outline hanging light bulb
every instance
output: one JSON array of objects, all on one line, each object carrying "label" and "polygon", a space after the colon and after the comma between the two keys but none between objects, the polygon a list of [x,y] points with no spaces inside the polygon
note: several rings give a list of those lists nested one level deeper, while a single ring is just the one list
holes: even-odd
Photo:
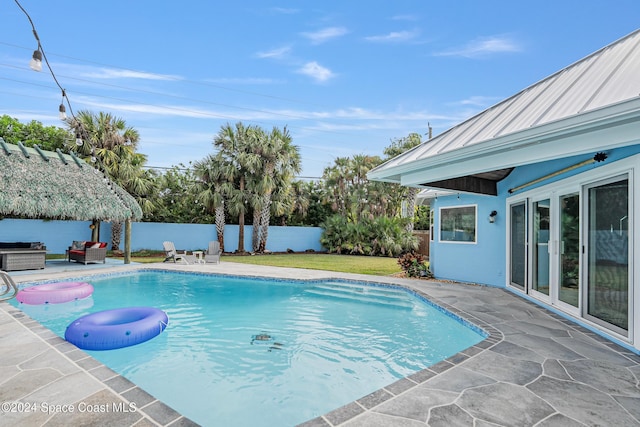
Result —
[{"label": "hanging light bulb", "polygon": [[33,52],[32,58],[29,64],[30,68],[35,71],[39,73],[42,69],[42,55],[41,51],[38,49]]},{"label": "hanging light bulb", "polygon": [[64,101],[66,97],[66,92],[63,88],[62,91],[62,96],[61,103],[59,107],[59,116],[60,120],[65,121],[67,118],[65,105],[64,107]]},{"label": "hanging light bulb", "polygon": [[92,156],[90,160],[91,160],[92,163],[95,163],[97,160],[98,159],[94,156]]},{"label": "hanging light bulb", "polygon": [[82,146],[83,144],[82,138],[81,138],[80,134],[76,134],[76,145],[78,146]]}]

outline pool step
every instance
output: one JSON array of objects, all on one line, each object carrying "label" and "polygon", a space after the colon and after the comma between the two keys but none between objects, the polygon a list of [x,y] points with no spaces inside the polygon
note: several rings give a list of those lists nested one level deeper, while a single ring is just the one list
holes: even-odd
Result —
[{"label": "pool step", "polygon": [[390,305],[407,308],[413,308],[414,304],[405,292],[396,290],[365,286],[361,286],[342,283],[327,282],[322,284],[315,285],[304,290],[308,293],[321,296],[345,299],[355,300],[367,303],[372,303],[384,305]]}]

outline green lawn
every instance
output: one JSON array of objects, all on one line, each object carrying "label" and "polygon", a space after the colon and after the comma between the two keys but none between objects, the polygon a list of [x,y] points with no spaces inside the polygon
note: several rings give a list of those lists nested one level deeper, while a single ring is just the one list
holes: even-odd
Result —
[{"label": "green lawn", "polygon": [[[246,256],[230,255],[222,255],[222,261],[271,266],[297,268],[303,268],[320,270],[373,275],[389,275],[401,272],[396,258],[364,256],[325,254],[279,254]],[[132,253],[131,261],[135,262],[146,263],[162,262],[164,258],[161,252],[144,251],[139,253]],[[65,258],[65,254],[48,254],[46,259]],[[109,251],[108,256],[114,256]]]},{"label": "green lawn", "polygon": [[263,265],[283,267],[300,268],[342,272],[375,275],[389,275],[401,272],[396,258],[364,256],[338,255],[329,254],[274,254],[270,255],[240,256],[227,255],[222,257],[222,261],[234,262],[258,265]]}]

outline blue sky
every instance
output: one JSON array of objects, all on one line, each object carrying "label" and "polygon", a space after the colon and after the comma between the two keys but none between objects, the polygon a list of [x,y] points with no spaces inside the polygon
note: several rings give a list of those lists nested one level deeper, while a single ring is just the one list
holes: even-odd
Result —
[{"label": "blue sky", "polygon": [[[141,133],[139,151],[147,155],[149,166],[165,167],[197,161],[214,152],[212,140],[223,124],[240,121],[267,129],[288,127],[302,154],[302,176],[317,177],[338,157],[360,154],[380,155],[391,140],[416,132],[426,134],[430,123],[435,135],[637,29],[640,0],[437,1],[257,1],[214,1],[114,0],[107,2],[59,0],[55,2],[19,0],[32,18],[53,71],[67,93],[74,110],[106,111],[122,118]],[[47,125],[63,125],[57,117],[61,94],[49,72],[33,73],[27,66],[36,43],[28,20],[13,0],[0,2],[0,112],[24,121],[37,120]]]}]

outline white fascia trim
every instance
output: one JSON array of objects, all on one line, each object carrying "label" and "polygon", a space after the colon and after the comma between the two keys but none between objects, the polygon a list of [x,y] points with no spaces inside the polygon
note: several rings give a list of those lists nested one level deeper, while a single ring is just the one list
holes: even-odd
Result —
[{"label": "white fascia trim", "polygon": [[[399,176],[401,185],[412,185],[500,169],[547,160],[594,150],[577,150],[584,146],[571,147],[563,141],[562,147],[557,147],[553,150],[549,150],[550,143],[571,137],[583,138],[590,132],[615,127],[624,122],[640,122],[640,97],[631,100],[543,125],[482,142],[441,154],[387,168],[382,167],[369,173],[369,180],[386,180]],[[525,154],[526,149],[532,146],[536,149]],[[597,150],[604,146],[605,141],[600,141]],[[555,151],[553,155],[544,155],[550,151]],[[493,161],[489,162],[493,155]],[[637,134],[633,140],[638,138]]]},{"label": "white fascia trim", "polygon": [[401,175],[401,185],[418,184],[495,170],[540,162],[597,151],[601,151],[630,145],[640,142],[640,115],[632,119],[627,119],[614,122],[601,122],[567,128],[554,134],[525,139],[511,144],[494,144],[481,150],[468,152],[463,149],[458,151],[457,155],[448,159],[439,156],[439,161],[426,169],[412,171]]}]

